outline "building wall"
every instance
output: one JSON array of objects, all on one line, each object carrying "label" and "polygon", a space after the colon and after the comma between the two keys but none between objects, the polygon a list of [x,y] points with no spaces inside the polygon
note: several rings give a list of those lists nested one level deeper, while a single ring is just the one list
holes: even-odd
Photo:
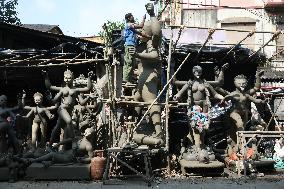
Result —
[{"label": "building wall", "polygon": [[[276,31],[276,27],[268,16],[263,9],[248,11],[250,10],[240,9],[219,9],[218,12],[218,21],[217,28],[221,28],[222,24],[221,25],[222,20],[223,20],[234,17],[245,17],[252,18],[256,20],[257,20],[255,24],[255,30],[258,31],[269,31],[274,32]],[[255,34],[254,35],[254,41],[248,40],[244,41],[245,44],[249,44],[253,41],[254,45],[244,45],[254,49],[252,50],[257,50],[271,38],[273,34],[265,33],[257,33]],[[267,56],[268,57],[272,56],[276,51],[276,47],[274,46],[266,46],[263,51]],[[235,42],[237,42],[243,38],[245,34],[239,35],[241,33],[235,32],[236,33]],[[269,43],[275,45],[277,45],[276,44],[275,40]],[[240,27],[236,27],[236,29],[243,29]],[[244,26],[243,30],[247,29]]]},{"label": "building wall", "polygon": [[[252,18],[256,20],[254,29],[257,31],[267,31],[274,32],[277,30],[276,25],[272,18],[270,16],[272,15],[267,14],[263,8],[265,2],[272,1],[270,0],[229,0],[182,0],[182,17],[181,24],[188,26],[193,26],[219,28],[223,27],[233,29],[252,30],[253,26],[249,23],[228,23],[222,25],[222,21],[230,18],[245,17]],[[256,33],[253,37],[249,38],[244,42],[244,46],[252,49],[257,50],[271,38],[273,34],[268,34]],[[227,36],[228,41],[225,43],[237,43],[247,35],[247,33],[233,32],[227,32]],[[267,46],[261,51],[269,57],[278,51],[277,50],[276,46]],[[284,39],[283,34],[278,41],[278,43],[284,43]],[[276,41],[273,41],[268,44],[272,45],[276,45]],[[243,9],[234,9],[231,7],[243,7]],[[280,0],[276,0],[272,2],[283,2]],[[228,6],[229,8],[224,7]],[[206,5],[208,6],[201,6]]]},{"label": "building wall", "polygon": [[212,27],[212,28],[216,27],[217,21],[217,10],[215,9],[210,10],[206,9],[188,9],[182,11],[182,23],[180,23],[187,26],[200,27]]}]

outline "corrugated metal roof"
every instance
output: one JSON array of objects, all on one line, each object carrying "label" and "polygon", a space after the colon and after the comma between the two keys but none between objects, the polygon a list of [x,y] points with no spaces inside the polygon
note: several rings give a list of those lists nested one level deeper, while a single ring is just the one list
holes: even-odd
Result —
[{"label": "corrugated metal roof", "polygon": [[284,71],[272,70],[265,70],[265,71],[262,77],[260,78],[265,79],[284,79]]},{"label": "corrugated metal roof", "polygon": [[45,32],[49,32],[54,33],[53,30],[59,31],[62,35],[63,33],[61,29],[60,29],[58,25],[54,25],[42,24],[24,24],[20,26],[22,26],[22,27],[31,29],[40,31]]}]

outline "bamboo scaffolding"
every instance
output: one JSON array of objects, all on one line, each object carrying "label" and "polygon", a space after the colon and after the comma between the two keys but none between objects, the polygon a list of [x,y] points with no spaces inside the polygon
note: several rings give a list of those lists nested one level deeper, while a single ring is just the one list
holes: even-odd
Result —
[{"label": "bamboo scaffolding", "polygon": [[43,65],[54,60],[67,56],[65,55],[61,55],[50,59],[37,64],[38,65]]},{"label": "bamboo scaffolding", "polygon": [[22,68],[37,67],[53,67],[60,66],[73,65],[77,65],[90,63],[105,62],[109,60],[107,59],[93,59],[91,60],[83,61],[83,62],[67,63],[52,64],[38,65],[21,66],[20,65],[16,66],[12,66],[6,65],[0,66],[0,68]]},{"label": "bamboo scaffolding", "polygon": [[262,49],[266,46],[277,37],[282,33],[280,31],[276,31],[278,32],[275,32],[271,38],[263,45],[256,51],[249,56],[245,62],[248,62],[246,61],[250,60],[250,58],[254,56],[256,54]]},{"label": "bamboo scaffolding", "polygon": [[19,58],[21,56],[17,55],[16,56],[6,59],[0,60],[1,64],[2,62],[13,61],[15,59]]},{"label": "bamboo scaffolding", "polygon": [[[61,61],[65,62],[65,61],[67,62],[72,60],[75,58],[64,58],[60,59],[56,59],[52,61]],[[38,62],[47,61],[51,59],[52,58],[40,58],[42,59],[37,59],[31,61]],[[94,58],[90,58],[82,59],[82,58],[80,59],[76,58],[76,61],[81,61],[94,60]],[[18,62],[21,60],[9,60],[12,62]]]},{"label": "bamboo scaffolding", "polygon": [[45,54],[40,54],[38,55],[37,55],[30,57],[27,58],[19,61],[8,64],[7,66],[12,65],[13,65],[24,62],[32,60],[32,59],[40,57],[45,56]]},{"label": "bamboo scaffolding", "polygon": [[[180,70],[181,68],[185,63],[188,59],[191,53],[190,54],[189,52],[183,61],[177,69],[169,80],[160,92],[156,98],[151,104],[148,108],[147,110],[142,117],[136,126],[137,127],[133,130],[135,131],[142,122],[143,120],[149,112],[152,107],[155,103],[160,97],[168,86],[172,81],[175,76]],[[214,32],[211,32],[216,30],[210,30],[207,32],[209,32],[208,36],[201,48],[199,49],[198,53],[200,53],[202,49],[206,44],[211,37]],[[195,56],[198,57],[198,54]]]},{"label": "bamboo scaffolding", "polygon": [[[194,26],[178,25],[170,25],[167,27],[174,28],[178,28],[182,27],[189,28],[204,29],[213,29],[211,26],[211,28],[209,27],[202,27]],[[251,32],[251,30],[247,30],[235,29],[217,28],[214,28],[215,31],[216,30],[233,31],[240,32],[247,32],[247,33]],[[255,33],[264,33],[273,34],[276,32],[270,31],[255,31]],[[280,30],[280,31],[283,35],[284,31],[283,30]]]},{"label": "bamboo scaffolding", "polygon": [[282,54],[284,52],[284,48],[280,50],[272,55],[268,60],[268,61],[272,61],[272,60],[274,61],[276,60],[273,60],[275,56],[276,57],[278,55]]},{"label": "bamboo scaffolding", "polygon": [[[137,106],[148,106],[152,104],[153,103],[148,102],[144,102],[130,101],[119,101],[117,102],[116,103],[116,104],[121,105]],[[185,103],[170,102],[170,100],[168,104],[172,106],[169,107],[178,106],[185,106],[189,104]],[[165,103],[155,103],[152,105],[157,105],[164,106],[167,104]],[[104,99],[101,101],[105,102],[108,100]]]},{"label": "bamboo scaffolding", "polygon": [[236,44],[232,47],[231,48],[227,53],[225,56],[225,57],[223,57],[221,61],[225,60],[225,58],[227,58],[228,55],[239,45],[248,38],[252,36],[252,34],[253,36],[255,32],[253,31],[251,31],[251,32],[246,35],[248,36],[246,36]]}]

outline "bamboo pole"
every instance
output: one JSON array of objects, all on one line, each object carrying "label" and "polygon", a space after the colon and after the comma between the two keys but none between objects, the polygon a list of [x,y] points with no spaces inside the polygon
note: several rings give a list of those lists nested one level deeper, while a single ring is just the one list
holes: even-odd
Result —
[{"label": "bamboo pole", "polygon": [[[189,28],[204,29],[211,29],[213,28],[206,27],[189,26],[182,25],[171,25],[167,27],[175,28],[184,27]],[[248,30],[234,29],[218,28],[214,28],[216,30],[230,31],[243,32],[248,32],[248,33],[252,31]],[[266,33],[273,34],[276,32],[268,31],[255,31],[255,33]],[[282,30],[279,31],[282,33],[284,32],[283,30]]]},{"label": "bamboo pole", "polygon": [[54,60],[67,56],[65,55],[59,55],[61,56],[54,57],[50,59],[37,64],[38,65],[43,65]]},{"label": "bamboo pole", "polygon": [[32,59],[44,56],[46,54],[40,54],[38,55],[32,56],[22,60],[15,62],[11,63],[5,66],[7,66],[17,64],[19,63],[28,61]]},{"label": "bamboo pole", "polygon": [[[145,102],[129,101],[117,101],[116,104],[121,105],[135,106],[139,105],[137,106],[148,106],[152,104],[149,102]],[[169,105],[172,105],[169,107],[176,106],[185,106],[189,104],[185,103],[181,103],[173,102],[169,102]],[[164,106],[167,104],[165,103],[154,103],[154,105],[159,105]],[[106,99],[104,99],[102,100],[106,102]]]},{"label": "bamboo pole", "polygon": [[1,64],[2,62],[13,61],[15,59],[19,58],[21,56],[17,55],[16,56],[9,58],[1,60],[0,59]]},{"label": "bamboo pole", "polygon": [[[169,88],[167,88],[166,94],[165,111],[165,121],[166,139],[166,149],[168,153],[169,151],[169,118]],[[172,51],[172,45],[173,32],[171,28],[171,33],[169,47],[168,61],[167,68],[167,83],[169,82],[170,78],[171,59]],[[170,173],[170,158],[168,154],[167,159],[167,171],[169,175]],[[177,42],[176,43],[177,45]]]},{"label": "bamboo pole", "polygon": [[[283,53],[284,52],[284,48],[282,48],[282,49],[272,55],[267,61],[273,61],[271,60],[275,61],[279,61],[277,60],[273,60],[275,56],[276,57],[278,55]],[[283,59],[282,61],[284,61]]]},{"label": "bamboo pole", "polygon": [[280,31],[276,31],[278,32],[275,32],[271,38],[263,45],[256,51],[249,56],[246,60],[245,62],[249,61],[251,58],[252,57],[256,54],[262,49],[266,46],[277,37],[282,33]]},{"label": "bamboo pole", "polygon": [[226,57],[239,45],[248,38],[252,36],[255,32],[256,31],[251,31],[251,32],[246,35],[248,36],[246,36],[236,44],[232,47],[231,48],[227,53],[225,57],[224,56],[221,61],[222,63],[224,59],[225,60]]},{"label": "bamboo pole", "polygon": [[94,59],[81,62],[69,63],[64,63],[54,64],[38,65],[21,66],[20,65],[16,66],[12,66],[6,65],[0,66],[0,68],[4,68],[2,67],[9,68],[21,68],[36,67],[49,67],[60,66],[73,65],[77,65],[91,63],[104,62],[108,61],[107,57],[106,59]]}]

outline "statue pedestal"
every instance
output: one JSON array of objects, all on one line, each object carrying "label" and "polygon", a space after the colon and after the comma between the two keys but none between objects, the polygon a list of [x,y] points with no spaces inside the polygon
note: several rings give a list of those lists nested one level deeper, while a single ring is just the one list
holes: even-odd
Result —
[{"label": "statue pedestal", "polygon": [[34,163],[28,167],[26,172],[26,176],[25,179],[40,180],[90,180],[90,164],[73,164],[69,165],[63,164],[59,164],[51,165],[50,167],[46,168],[43,167],[43,164],[39,163]]},{"label": "statue pedestal", "polygon": [[201,163],[198,161],[188,161],[184,159],[181,159],[180,161],[181,169],[183,174],[192,174],[205,176],[220,175],[224,172],[224,168],[225,166],[222,162],[216,161],[211,161],[208,163]]},{"label": "statue pedestal", "polygon": [[7,167],[0,167],[0,181],[8,181],[9,179],[9,168]]}]

